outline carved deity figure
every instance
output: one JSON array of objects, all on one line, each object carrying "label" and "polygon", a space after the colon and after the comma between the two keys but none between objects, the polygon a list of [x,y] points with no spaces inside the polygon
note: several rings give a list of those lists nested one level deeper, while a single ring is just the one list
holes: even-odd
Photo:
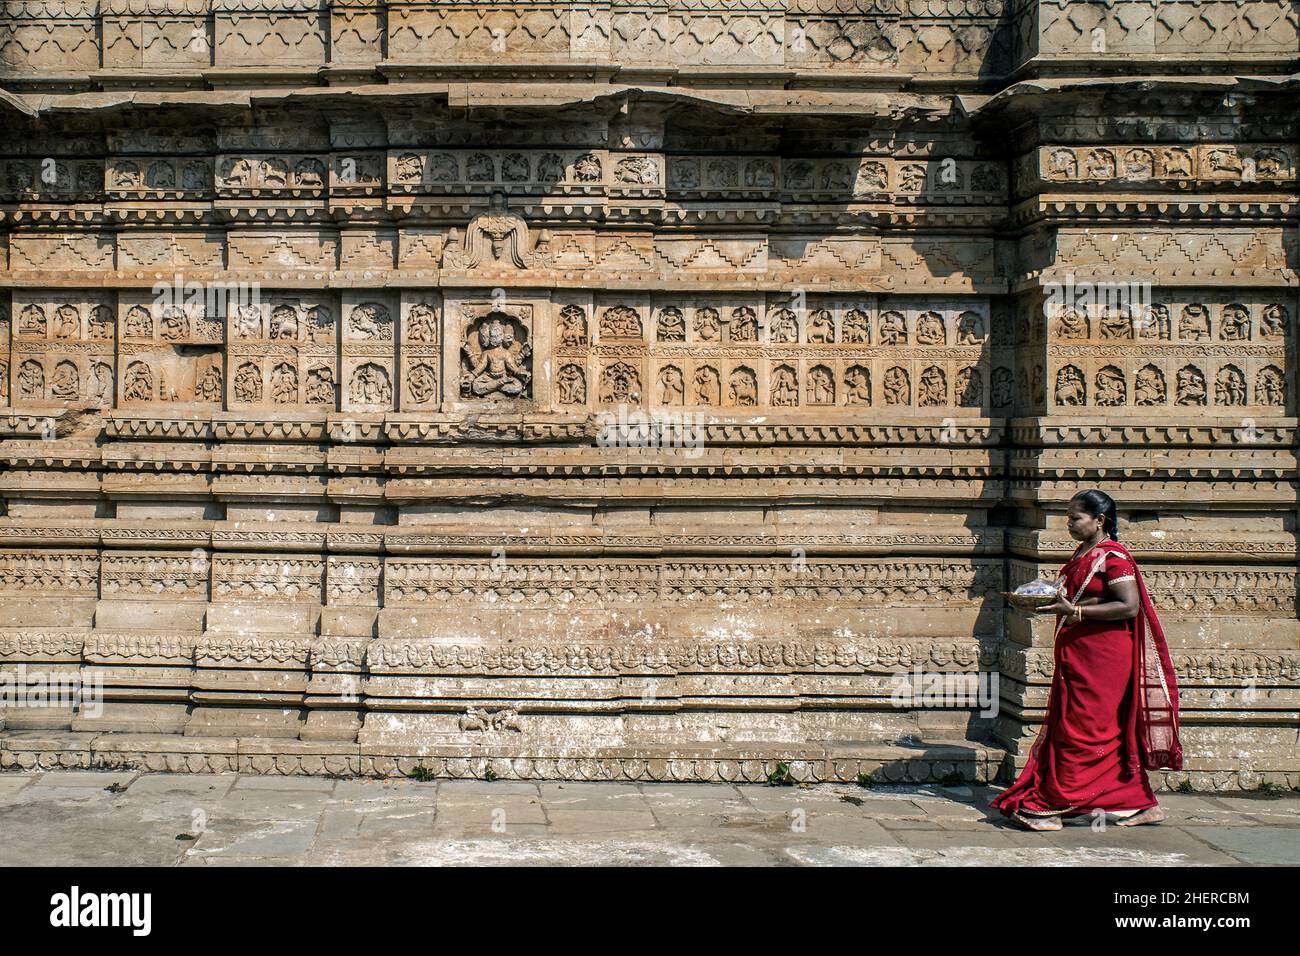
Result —
[{"label": "carved deity figure", "polygon": [[1181,318],[1179,330],[1180,337],[1185,340],[1197,341],[1209,339],[1210,335],[1210,321],[1209,310],[1202,304],[1192,304],[1184,307]]},{"label": "carved deity figure", "polygon": [[924,312],[918,318],[916,328],[916,343],[924,345],[943,345],[946,341],[946,330],[941,316],[934,312]]},{"label": "carved deity figure", "polygon": [[80,315],[78,309],[71,305],[62,305],[55,311],[55,334],[56,338],[75,339],[80,336]]},{"label": "carved deity figure", "polygon": [[407,341],[415,343],[432,343],[437,339],[436,314],[433,308],[425,303],[418,303],[410,308],[407,319],[407,326],[406,335]]},{"label": "carved deity figure", "polygon": [[164,339],[176,341],[185,339],[189,337],[189,319],[181,308],[175,306],[171,306],[164,309],[160,316],[160,333]]},{"label": "carved deity figure", "polygon": [[195,390],[197,401],[209,403],[220,403],[222,399],[222,379],[221,370],[217,366],[209,365],[198,377]]},{"label": "carved deity figure", "polygon": [[922,372],[918,386],[918,406],[929,407],[947,404],[947,392],[946,377],[941,369],[936,366],[930,366]]},{"label": "carved deity figure", "polygon": [[298,400],[298,375],[296,370],[291,364],[281,362],[274,366],[271,376],[271,393],[273,402],[277,404],[295,404]]},{"label": "carved deity figure", "polygon": [[1106,307],[1102,310],[1099,320],[1099,329],[1101,337],[1115,339],[1132,338],[1132,323],[1127,309]]},{"label": "carved deity figure", "polygon": [[773,372],[771,383],[771,396],[770,405],[778,407],[792,407],[798,405],[798,389],[796,377],[793,369],[785,365],[779,365]]},{"label": "carved deity figure", "polygon": [[637,406],[641,405],[641,382],[638,370],[630,364],[623,362],[617,362],[603,369],[600,385],[600,401],[605,404],[625,404]]},{"label": "carved deity figure", "polygon": [[349,386],[349,397],[353,403],[367,405],[389,405],[392,400],[392,388],[388,372],[378,364],[368,362],[360,365],[354,370]]},{"label": "carved deity figure", "polygon": [[488,210],[474,217],[466,227],[463,245],[456,230],[451,230],[443,255],[443,267],[463,270],[474,269],[484,265],[500,268],[507,267],[522,269],[546,266],[550,260],[545,248],[545,231],[539,234],[537,248],[533,249],[530,243],[528,226],[522,218],[508,210],[504,193],[498,191],[492,193]]},{"label": "carved deity figure", "polygon": [[985,323],[984,317],[976,312],[966,311],[959,316],[957,326],[957,345],[978,345],[983,344],[986,338]]},{"label": "carved deity figure", "polygon": [[58,362],[49,383],[51,398],[61,401],[75,400],[79,394],[80,385],[78,371],[75,364],[70,359]]},{"label": "carved deity figure", "polygon": [[683,403],[684,397],[684,381],[682,372],[677,366],[669,365],[662,368],[657,379],[660,389],[659,403],[666,405],[679,405]]},{"label": "carved deity figure", "polygon": [[658,317],[657,328],[657,341],[673,341],[680,342],[685,340],[685,327],[684,316],[680,309],[670,306],[661,310]]},{"label": "carved deity figure", "polygon": [[1261,319],[1260,332],[1262,336],[1272,338],[1283,337],[1289,315],[1287,309],[1281,304],[1270,304],[1264,308]]},{"label": "carved deity figure", "polygon": [[770,331],[769,338],[772,343],[794,343],[798,341],[798,322],[795,313],[788,309],[780,309],[774,313],[770,323]]},{"label": "carved deity figure", "polygon": [[242,403],[252,404],[262,401],[262,378],[260,369],[252,363],[246,362],[237,369],[234,380],[234,392],[236,400]]},{"label": "carved deity figure", "polygon": [[694,322],[694,330],[700,341],[714,341],[718,339],[720,334],[720,317],[716,308],[704,307],[696,310]]},{"label": "carved deity figure", "polygon": [[1135,377],[1134,402],[1138,406],[1151,406],[1164,404],[1166,400],[1166,387],[1164,375],[1159,368],[1153,365],[1147,365],[1140,369]]},{"label": "carved deity figure", "polygon": [[807,386],[808,403],[816,405],[826,405],[835,403],[833,375],[827,367],[819,365],[812,368],[808,373]]},{"label": "carved deity figure", "polygon": [[331,405],[335,403],[336,391],[333,370],[326,366],[317,366],[310,369],[307,374],[306,399],[309,404],[322,405]]},{"label": "carved deity figure", "polygon": [[587,327],[584,310],[578,305],[571,304],[564,307],[560,312],[559,321],[560,344],[564,346],[580,346],[586,344],[587,338]]},{"label": "carved deity figure", "polygon": [[718,372],[713,368],[707,365],[698,369],[694,378],[694,391],[696,403],[700,405],[709,405],[716,406],[721,404],[721,386]]},{"label": "carved deity figure", "polygon": [[574,364],[568,364],[561,368],[556,380],[560,404],[573,405],[581,405],[587,402],[585,376],[582,369]]},{"label": "carved deity figure", "polygon": [[152,401],[154,397],[153,375],[149,366],[143,362],[136,361],[130,364],[126,369],[123,380],[123,397],[129,401]]},{"label": "carved deity figure", "polygon": [[758,327],[757,316],[753,309],[741,306],[733,310],[729,330],[729,337],[731,342],[756,342],[758,337]]},{"label": "carved deity figure", "polygon": [[1244,305],[1232,304],[1224,307],[1220,327],[1220,338],[1224,340],[1243,341],[1250,339],[1250,319],[1249,312]]},{"label": "carved deity figure", "polygon": [[844,343],[855,344],[867,344],[869,340],[869,317],[864,311],[857,309],[850,309],[845,313],[842,325],[842,335]]},{"label": "carved deity figure", "polygon": [[959,373],[956,381],[955,390],[958,405],[965,407],[977,407],[983,402],[983,380],[979,370],[972,367],[965,367]]},{"label": "carved deity figure", "polygon": [[1258,372],[1256,377],[1255,388],[1255,399],[1257,404],[1268,406],[1284,406],[1286,402],[1284,381],[1281,371],[1273,366],[1268,366]]},{"label": "carved deity figure", "polygon": [[[260,338],[262,334],[262,316],[261,311],[257,306],[246,305],[239,307],[236,311],[236,333],[238,338]],[[128,332],[130,328],[130,318],[128,314]]]},{"label": "carved deity figure", "polygon": [[104,362],[95,362],[91,368],[92,375],[90,399],[94,401],[106,405],[111,405],[113,398],[113,374],[111,366]]},{"label": "carved deity figure", "polygon": [[1060,339],[1085,339],[1089,337],[1089,319],[1085,310],[1073,308],[1066,308],[1060,314],[1057,334]]},{"label": "carved deity figure", "polygon": [[525,395],[532,375],[526,364],[532,351],[527,344],[516,341],[516,321],[504,313],[492,312],[466,329],[467,341],[462,347],[463,364],[462,393],[463,397],[492,398],[515,398]]},{"label": "carved deity figure", "polygon": [[729,402],[732,406],[743,407],[753,406],[757,404],[757,380],[753,371],[745,367],[739,367],[731,372],[729,379]]},{"label": "carved deity figure", "polygon": [[153,338],[153,321],[147,309],[138,305],[130,308],[127,312],[125,318],[125,335],[133,338]]},{"label": "carved deity figure", "polygon": [[879,336],[881,345],[893,345],[906,344],[908,340],[907,330],[904,316],[899,312],[890,310],[881,314],[880,321],[880,332]]},{"label": "carved deity figure", "polygon": [[1124,405],[1127,399],[1126,384],[1124,376],[1121,370],[1114,366],[1107,366],[1098,371],[1095,381],[1095,401],[1098,406],[1117,406]]},{"label": "carved deity figure", "polygon": [[993,372],[991,392],[991,403],[996,408],[1005,408],[1012,404],[1014,396],[1014,377],[1010,369],[1003,367],[998,367]]},{"label": "carved deity figure", "polygon": [[410,368],[407,377],[408,390],[412,400],[417,403],[426,404],[437,399],[437,381],[436,374],[429,364],[421,362]]},{"label": "carved deity figure", "polygon": [[1086,401],[1086,388],[1082,372],[1071,364],[1063,367],[1058,371],[1056,381],[1055,398],[1057,406],[1083,406]]},{"label": "carved deity figure", "polygon": [[1241,371],[1233,366],[1226,366],[1220,370],[1216,377],[1215,384],[1215,404],[1228,406],[1245,405],[1247,401],[1246,382],[1245,378]]},{"label": "carved deity figure", "polygon": [[853,365],[845,372],[845,399],[847,405],[871,405],[870,378],[870,371],[865,366]]},{"label": "carved deity figure", "polygon": [[883,393],[886,404],[891,405],[910,405],[910,378],[907,371],[901,367],[895,365],[886,371],[883,380]]},{"label": "carved deity figure", "polygon": [[19,367],[17,378],[18,393],[21,398],[32,400],[40,400],[44,398],[45,384],[45,378],[42,366],[34,360],[26,360]]},{"label": "carved deity figure", "polygon": [[835,337],[833,316],[828,310],[818,309],[809,314],[807,342],[812,343],[833,343]]},{"label": "carved deity figure", "polygon": [[1176,379],[1176,405],[1206,405],[1206,382],[1203,373],[1195,367],[1188,365],[1178,371]]}]

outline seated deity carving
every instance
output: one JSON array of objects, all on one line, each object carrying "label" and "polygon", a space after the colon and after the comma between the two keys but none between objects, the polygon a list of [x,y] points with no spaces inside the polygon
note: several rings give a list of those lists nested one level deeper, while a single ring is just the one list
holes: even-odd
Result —
[{"label": "seated deity carving", "polygon": [[307,376],[306,397],[308,404],[323,405],[334,405],[336,392],[333,370],[326,366],[317,366],[308,370]]},{"label": "seated deity carving", "polygon": [[527,397],[531,375],[530,367],[531,347],[522,340],[526,333],[518,319],[499,311],[493,311],[475,322],[470,323],[466,330],[466,341],[462,346],[462,369],[461,390],[463,398],[486,398],[509,399]]},{"label": "seated deity carving", "polygon": [[657,331],[657,340],[662,341],[673,341],[680,342],[685,340],[685,324],[683,315],[680,309],[670,306],[661,310],[658,320]]},{"label": "seated deity carving", "polygon": [[907,343],[907,331],[904,316],[899,312],[893,310],[882,313],[880,320],[880,345],[898,345]]},{"label": "seated deity carving", "polygon": [[942,345],[946,343],[946,330],[942,316],[934,312],[925,312],[919,316],[916,327],[916,343],[924,345]]}]

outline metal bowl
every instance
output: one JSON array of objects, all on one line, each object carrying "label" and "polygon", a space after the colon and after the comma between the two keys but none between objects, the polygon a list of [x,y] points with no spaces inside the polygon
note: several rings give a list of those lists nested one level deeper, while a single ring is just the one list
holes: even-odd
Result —
[{"label": "metal bowl", "polygon": [[1040,594],[1027,594],[1012,592],[1002,592],[1008,604],[1021,610],[1036,610],[1051,605],[1057,601],[1060,593]]}]

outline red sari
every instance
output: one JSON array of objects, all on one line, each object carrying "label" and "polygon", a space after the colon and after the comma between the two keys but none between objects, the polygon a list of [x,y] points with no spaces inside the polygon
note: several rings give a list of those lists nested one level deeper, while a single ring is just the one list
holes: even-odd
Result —
[{"label": "red sari", "polygon": [[1144,770],[1182,768],[1182,753],[1178,738],[1178,695],[1176,679],[1162,630],[1135,559],[1119,542],[1105,540],[1084,554],[1077,551],[1061,572],[1067,598],[1072,604],[1089,597],[1104,602],[1117,599],[1109,585],[1126,580],[1137,581],[1141,607],[1135,619],[1114,621],[1088,620],[1068,625],[1058,614],[1054,643],[1054,669],[1046,716],[1019,779],[991,803],[1005,815],[1072,816],[1097,810],[1125,814],[1157,805]]}]

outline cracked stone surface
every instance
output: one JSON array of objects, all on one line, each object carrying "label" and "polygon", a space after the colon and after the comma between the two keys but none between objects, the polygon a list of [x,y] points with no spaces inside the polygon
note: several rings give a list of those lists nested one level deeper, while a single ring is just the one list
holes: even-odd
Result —
[{"label": "cracked stone surface", "polygon": [[183,775],[53,771],[0,774],[0,865],[168,865],[191,866],[290,865],[779,865],[818,866],[913,865],[1152,866],[1279,865],[1300,863],[1300,794],[1267,797],[1161,794],[1170,819],[1161,825],[1135,828],[1098,827],[1087,817],[1049,834],[1022,832],[988,808],[997,788],[922,786],[860,787],[834,784],[792,787],[746,785],[374,780],[239,775]]}]

